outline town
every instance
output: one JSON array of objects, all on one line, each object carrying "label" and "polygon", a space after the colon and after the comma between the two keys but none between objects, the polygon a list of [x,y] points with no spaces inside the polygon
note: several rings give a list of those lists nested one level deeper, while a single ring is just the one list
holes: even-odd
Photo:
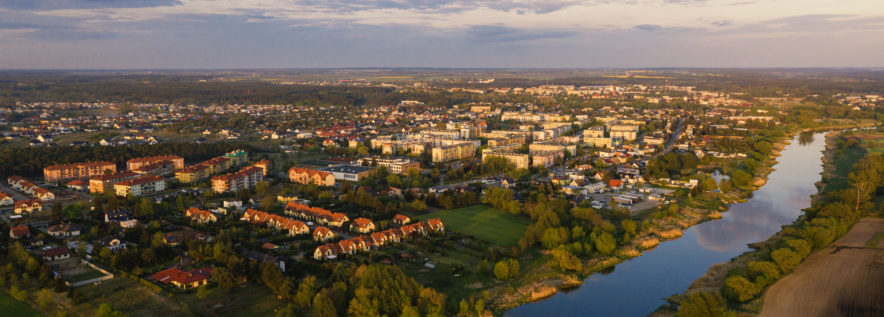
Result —
[{"label": "town", "polygon": [[[423,316],[481,316],[495,314],[580,284],[581,278],[610,268],[683,234],[682,229],[721,217],[730,205],[745,200],[762,185],[792,136],[802,132],[877,127],[884,98],[879,93],[817,92],[759,94],[744,88],[715,89],[684,73],[649,72],[644,76],[600,77],[606,84],[524,84],[491,77],[396,81],[358,77],[343,79],[287,79],[258,85],[267,89],[321,90],[328,99],[296,99],[284,104],[243,102],[138,102],[120,101],[20,100],[0,108],[0,158],[4,184],[0,184],[0,207],[8,254],[2,283],[17,300],[37,303],[42,311],[118,311],[136,315],[147,304],[151,315],[233,315],[253,312],[284,315],[359,316],[358,308],[389,315],[409,310]],[[393,300],[384,287],[400,287]],[[205,78],[193,85],[210,85],[214,80]]]}]

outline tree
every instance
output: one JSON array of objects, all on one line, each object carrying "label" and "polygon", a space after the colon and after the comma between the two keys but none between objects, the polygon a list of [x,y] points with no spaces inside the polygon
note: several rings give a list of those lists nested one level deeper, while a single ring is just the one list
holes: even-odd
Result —
[{"label": "tree", "polygon": [[725,310],[726,306],[724,300],[718,292],[694,292],[685,300],[681,302],[677,313],[678,317],[717,317],[726,315]]},{"label": "tree", "polygon": [[616,248],[616,241],[612,235],[606,232],[602,232],[604,233],[599,234],[597,238],[594,239],[595,249],[600,253],[604,255],[609,255],[613,254],[613,253]]},{"label": "tree", "polygon": [[621,221],[621,227],[624,231],[625,235],[624,240],[628,240],[630,236],[631,237],[635,236],[637,228],[637,224],[633,220],[629,219],[625,219]]},{"label": "tree", "polygon": [[744,277],[737,275],[726,278],[725,284],[722,288],[722,293],[729,299],[735,302],[742,303],[754,298],[760,291],[758,287]]},{"label": "tree", "polygon": [[306,307],[310,306],[311,302],[316,295],[315,284],[316,278],[312,275],[308,275],[303,279],[299,285],[294,297],[294,302],[302,307]]},{"label": "tree", "polygon": [[206,287],[200,287],[197,289],[196,296],[200,299],[205,299],[208,295],[208,288]]},{"label": "tree", "polygon": [[324,296],[321,292],[314,297],[312,304],[312,317],[337,317],[338,315],[333,301],[328,297]]},{"label": "tree", "polygon": [[518,277],[520,268],[518,260],[512,259],[503,259],[495,264],[494,271],[495,277],[501,280],[510,280]]},{"label": "tree", "polygon": [[796,267],[800,264],[801,259],[799,255],[790,249],[788,248],[781,248],[776,250],[771,253],[771,257],[778,266],[783,274],[788,274]]},{"label": "tree", "polygon": [[848,175],[848,181],[854,190],[855,194],[855,203],[854,210],[858,212],[862,202],[868,199],[868,195],[876,189],[881,178],[877,169],[873,166],[871,166],[871,161],[867,159],[864,159],[854,165],[852,170]]},{"label": "tree", "polygon": [[96,314],[99,317],[121,317],[126,315],[122,312],[115,310],[110,304],[106,303],[102,303],[98,308]]},{"label": "tree", "polygon": [[570,270],[579,272],[582,268],[582,264],[579,259],[575,256],[565,247],[560,247],[552,251],[554,260],[553,264],[563,271]]},{"label": "tree", "polygon": [[236,278],[232,272],[225,267],[217,267],[214,272],[212,276],[213,280],[217,282],[220,288],[225,289],[223,290],[229,291],[233,289],[236,285]]},{"label": "tree", "polygon": [[381,316],[378,311],[379,307],[379,303],[377,298],[373,298],[370,291],[361,287],[355,290],[354,294],[355,294],[354,298],[350,301],[347,313],[348,316],[357,317],[377,317]]},{"label": "tree", "polygon": [[269,190],[270,184],[266,181],[260,181],[256,183],[255,188],[256,192],[258,196],[263,197],[266,195],[268,188]]}]

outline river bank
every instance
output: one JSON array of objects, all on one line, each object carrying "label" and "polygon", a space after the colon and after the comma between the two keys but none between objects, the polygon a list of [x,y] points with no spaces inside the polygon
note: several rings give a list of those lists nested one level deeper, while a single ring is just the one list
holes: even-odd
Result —
[{"label": "river bank", "polygon": [[[661,242],[679,239],[686,229],[708,221],[722,219],[722,212],[727,211],[732,204],[745,201],[767,181],[767,176],[776,169],[772,167],[777,164],[777,159],[785,147],[789,145],[797,133],[792,133],[783,137],[772,145],[774,149],[766,160],[762,161],[755,174],[751,185],[724,194],[707,192],[688,203],[679,212],[679,218],[653,219],[651,227],[645,230],[617,250],[616,256],[602,257],[595,257],[584,262],[584,270],[578,274],[567,274],[548,271],[531,282],[526,282],[515,289],[514,295],[497,297],[493,304],[498,312],[552,296],[556,292],[564,290],[569,291],[576,285],[597,273],[605,274],[615,269],[617,265],[625,262],[657,247]],[[534,294],[544,294],[540,297],[530,296]],[[550,287],[556,287],[555,292]]]},{"label": "river bank", "polygon": [[[667,299],[671,304],[661,306],[651,316],[675,316],[677,304],[687,299],[690,294],[697,292],[719,292],[725,284],[729,272],[733,270],[745,269],[750,262],[759,260],[759,250],[770,250],[774,248],[790,234],[794,234],[793,230],[785,229],[806,221],[803,212],[795,221],[763,241],[750,244],[751,250],[743,253],[727,262],[712,265],[704,275],[692,282],[688,289],[681,293],[672,296]],[[837,177],[836,159],[840,151],[836,141],[843,131],[831,131],[825,134],[825,149],[821,158],[823,169],[821,175],[822,180],[814,183],[818,191],[811,195],[811,206],[816,203],[828,185],[826,181]],[[740,309],[753,313],[758,313],[763,303],[763,296],[743,304]],[[848,129],[858,127],[849,127]]]}]

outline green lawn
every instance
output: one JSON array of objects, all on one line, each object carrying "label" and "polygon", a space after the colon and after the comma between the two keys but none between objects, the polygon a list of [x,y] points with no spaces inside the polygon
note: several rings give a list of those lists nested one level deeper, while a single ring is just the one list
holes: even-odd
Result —
[{"label": "green lawn", "polygon": [[848,187],[847,177],[852,168],[852,166],[864,156],[865,152],[863,149],[852,147],[850,148],[844,149],[842,154],[835,157],[834,164],[836,168],[835,174],[837,175],[837,178],[829,179],[827,185],[823,192],[827,192],[844,189]]},{"label": "green lawn", "polygon": [[475,205],[458,209],[449,210],[434,212],[418,216],[419,219],[424,220],[432,218],[441,218],[447,230],[453,231],[457,231],[463,234],[472,235],[479,239],[494,243],[503,246],[514,246],[523,235],[529,223],[528,221],[509,214],[507,212],[484,205]]},{"label": "green lawn", "polygon": [[0,291],[0,315],[7,316],[25,317],[36,316],[43,316],[37,311],[30,307],[27,303],[21,302],[13,298],[7,293],[3,291]]}]

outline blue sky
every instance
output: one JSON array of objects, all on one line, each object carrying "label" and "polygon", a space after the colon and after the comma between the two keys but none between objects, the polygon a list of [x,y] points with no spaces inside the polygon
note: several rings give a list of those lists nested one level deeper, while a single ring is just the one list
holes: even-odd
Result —
[{"label": "blue sky", "polygon": [[0,69],[133,69],[156,68],[295,68],[318,67],[670,67],[883,67],[884,59],[884,1],[876,0],[625,0],[561,0],[539,1],[515,0],[421,0],[411,1],[389,0],[223,0],[0,0]]}]

